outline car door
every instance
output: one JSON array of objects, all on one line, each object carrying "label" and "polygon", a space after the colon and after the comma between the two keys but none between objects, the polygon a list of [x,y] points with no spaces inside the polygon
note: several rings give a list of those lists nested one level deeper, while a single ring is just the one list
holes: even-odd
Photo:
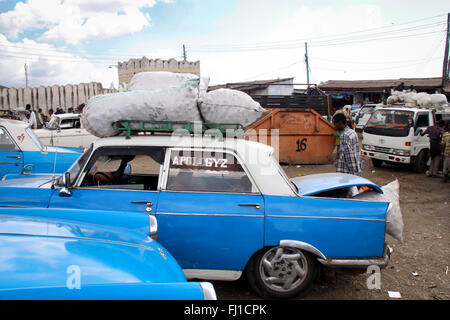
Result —
[{"label": "car door", "polygon": [[[60,196],[56,191],[50,201],[50,207],[55,208],[96,209],[119,211],[128,216],[130,220],[123,227],[144,231],[148,231],[149,221],[149,216],[157,205],[159,194],[160,173],[162,169],[165,150],[161,148],[134,147],[128,148],[104,147],[96,150],[76,179],[74,186],[69,197]],[[116,225],[114,221],[106,219],[97,223]]]},{"label": "car door", "polygon": [[428,127],[432,125],[430,117],[430,113],[426,112],[419,112],[417,115],[414,128],[415,128],[415,133],[414,146],[418,153],[421,150],[430,148],[430,146],[429,139],[427,135],[423,136],[418,132],[423,131],[425,131]]},{"label": "car door", "polygon": [[19,173],[22,171],[23,165],[23,154],[19,147],[16,144],[8,132],[5,127],[0,127],[0,179],[6,174]]},{"label": "car door", "polygon": [[243,270],[250,257],[263,246],[264,236],[264,200],[248,172],[235,154],[230,152],[215,152],[202,149],[172,149],[166,159],[166,167],[163,184],[156,213],[158,222],[158,239],[174,256],[184,269],[193,272],[205,270]]}]

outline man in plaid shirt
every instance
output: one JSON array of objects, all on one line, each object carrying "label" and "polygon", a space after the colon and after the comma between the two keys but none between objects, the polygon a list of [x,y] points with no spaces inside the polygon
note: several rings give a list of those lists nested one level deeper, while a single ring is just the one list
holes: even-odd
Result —
[{"label": "man in plaid shirt", "polygon": [[336,114],[333,119],[333,122],[337,130],[341,131],[340,140],[338,147],[337,172],[351,174],[355,175],[362,176],[361,164],[360,157],[360,149],[359,144],[358,137],[355,131],[349,128],[347,124],[347,120],[344,114]]}]

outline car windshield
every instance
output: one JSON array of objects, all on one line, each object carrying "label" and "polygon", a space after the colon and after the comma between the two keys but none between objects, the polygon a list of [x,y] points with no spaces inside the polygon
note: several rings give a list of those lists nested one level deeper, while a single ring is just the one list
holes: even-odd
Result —
[{"label": "car windshield", "polygon": [[41,142],[37,136],[34,133],[31,129],[31,128],[28,127],[26,130],[27,133],[36,145],[37,145],[40,150],[44,150],[44,148]]},{"label": "car windshield", "polygon": [[364,132],[371,134],[396,137],[405,137],[409,135],[410,129],[413,125],[413,118],[414,112],[409,111],[383,109],[377,111],[373,113],[366,126],[364,129]]},{"label": "car windshield", "polygon": [[60,122],[60,118],[56,116],[52,116],[52,117],[48,124],[47,125],[47,129],[54,130],[56,130],[58,127]]},{"label": "car windshield", "polygon": [[361,115],[366,114],[372,114],[374,112],[375,108],[376,107],[363,107],[360,112]]},{"label": "car windshield", "polygon": [[[70,167],[68,171],[70,174],[70,183],[72,186],[75,182],[81,170],[85,165],[86,164],[93,149],[93,143],[89,148],[85,150],[78,160]],[[59,184],[61,184],[62,180],[61,181],[60,179]]]}]

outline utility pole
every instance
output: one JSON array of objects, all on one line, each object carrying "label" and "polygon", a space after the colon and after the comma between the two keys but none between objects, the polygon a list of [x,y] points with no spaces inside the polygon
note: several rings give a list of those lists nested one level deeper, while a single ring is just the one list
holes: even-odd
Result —
[{"label": "utility pole", "polygon": [[448,83],[449,73],[450,69],[449,64],[449,50],[450,42],[449,44],[450,38],[450,14],[449,12],[447,19],[447,33],[445,50],[443,68],[443,73],[442,78],[443,76],[443,81],[442,83],[444,89]]},{"label": "utility pole", "polygon": [[307,79],[307,84],[308,90],[310,87],[310,83],[309,70],[309,66],[308,49],[308,45],[306,41],[305,44],[305,61],[306,65]]},{"label": "utility pole", "polygon": [[183,45],[183,58],[185,63],[187,61],[187,57],[186,48],[184,44]]},{"label": "utility pole", "polygon": [[25,74],[25,87],[28,87],[29,86],[28,75],[28,67],[26,63],[24,64]]}]

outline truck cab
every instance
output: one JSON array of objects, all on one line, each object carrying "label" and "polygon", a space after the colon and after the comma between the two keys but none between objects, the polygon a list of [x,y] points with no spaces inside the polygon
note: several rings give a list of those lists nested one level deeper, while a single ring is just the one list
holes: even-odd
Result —
[{"label": "truck cab", "polygon": [[410,165],[415,172],[422,173],[426,171],[430,146],[429,139],[426,135],[422,136],[420,132],[435,124],[435,111],[431,109],[410,108],[392,105],[377,109],[372,115],[363,131],[362,155],[370,157],[375,167],[380,167],[383,162]]}]

